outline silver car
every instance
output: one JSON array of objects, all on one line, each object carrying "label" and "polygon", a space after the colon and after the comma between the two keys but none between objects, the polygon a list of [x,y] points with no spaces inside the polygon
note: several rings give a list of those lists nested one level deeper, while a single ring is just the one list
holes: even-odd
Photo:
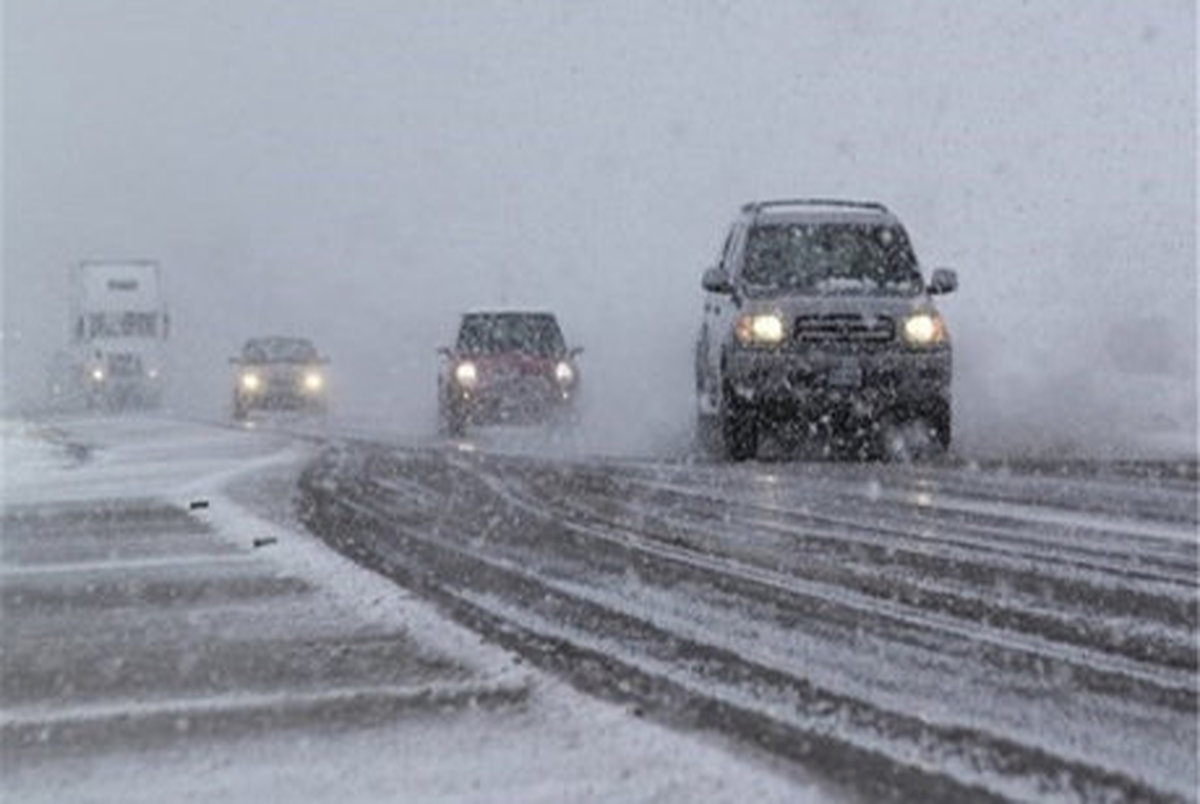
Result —
[{"label": "silver car", "polygon": [[252,338],[245,342],[240,355],[229,360],[236,370],[234,381],[232,407],[234,420],[242,420],[255,410],[285,410],[324,414],[328,411],[326,368],[329,360],[322,356],[307,338],[271,336]]},{"label": "silver car", "polygon": [[864,458],[885,453],[889,437],[915,428],[934,449],[946,449],[951,441],[951,342],[945,323],[931,297],[957,289],[956,272],[938,268],[926,284],[900,219],[879,203],[801,198],[747,203],[731,226],[718,264],[703,274],[704,313],[695,353],[698,429],[702,440],[728,458],[742,460],[756,456],[763,432],[780,431],[805,438],[817,436]]}]

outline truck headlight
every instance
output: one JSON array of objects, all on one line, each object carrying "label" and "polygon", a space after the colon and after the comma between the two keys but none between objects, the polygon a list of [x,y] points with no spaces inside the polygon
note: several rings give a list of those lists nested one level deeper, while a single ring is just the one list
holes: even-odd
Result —
[{"label": "truck headlight", "polygon": [[105,374],[103,369],[99,367],[91,369],[90,375],[92,380],[98,383],[103,382],[105,378]]},{"label": "truck headlight", "polygon": [[747,314],[739,318],[735,327],[735,335],[742,344],[778,344],[784,339],[784,322],[780,315],[772,314]]},{"label": "truck headlight", "polygon": [[906,318],[903,325],[903,334],[908,343],[919,346],[927,346],[942,343],[947,340],[947,332],[943,319],[937,313],[919,313]]},{"label": "truck headlight", "polygon": [[474,388],[478,382],[478,373],[475,364],[469,361],[465,361],[458,364],[454,371],[454,376],[458,384],[464,388]]},{"label": "truck headlight", "polygon": [[304,388],[310,392],[319,392],[324,387],[324,379],[321,373],[316,371],[309,371],[305,373],[303,380]]},{"label": "truck headlight", "polygon": [[575,372],[571,365],[565,361],[561,361],[556,364],[554,371],[555,378],[560,385],[565,387],[573,384],[575,377]]},{"label": "truck headlight", "polygon": [[249,392],[257,391],[260,387],[261,381],[258,375],[253,372],[246,372],[241,375],[240,382],[242,389]]}]

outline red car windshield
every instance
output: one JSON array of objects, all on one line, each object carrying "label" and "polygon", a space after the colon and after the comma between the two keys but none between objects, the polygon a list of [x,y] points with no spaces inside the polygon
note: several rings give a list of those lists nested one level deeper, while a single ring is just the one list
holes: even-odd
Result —
[{"label": "red car windshield", "polygon": [[547,357],[562,354],[565,350],[564,340],[555,318],[549,314],[503,313],[467,314],[462,320],[457,343],[459,353],[474,354],[495,354],[513,352]]}]

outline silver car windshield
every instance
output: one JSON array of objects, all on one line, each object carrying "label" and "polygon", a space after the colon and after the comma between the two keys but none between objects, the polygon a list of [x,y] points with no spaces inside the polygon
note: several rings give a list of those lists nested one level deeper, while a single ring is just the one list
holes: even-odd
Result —
[{"label": "silver car windshield", "polygon": [[912,295],[920,292],[923,286],[915,258],[902,230],[891,226],[875,226],[821,222],[758,225],[751,230],[747,244],[747,256],[741,278],[751,291],[851,295]]},{"label": "silver car windshield", "polygon": [[243,360],[250,363],[306,363],[315,362],[318,357],[315,347],[308,340],[288,338],[265,338],[248,342],[243,349]]}]

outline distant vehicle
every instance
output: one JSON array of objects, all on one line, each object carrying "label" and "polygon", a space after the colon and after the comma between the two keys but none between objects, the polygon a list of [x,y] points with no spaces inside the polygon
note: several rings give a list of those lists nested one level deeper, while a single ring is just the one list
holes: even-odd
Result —
[{"label": "distant vehicle", "polygon": [[170,319],[164,297],[160,266],[155,260],[87,260],[72,267],[69,276],[69,302],[70,330],[69,347],[56,353],[49,374],[50,404],[62,408],[82,407],[112,409],[160,406],[167,381],[167,343],[170,333]]},{"label": "distant vehicle", "polygon": [[486,311],[466,313],[462,316],[455,347],[438,349],[445,359],[439,373],[439,412],[442,428],[451,435],[461,435],[469,424],[538,424],[569,420],[573,416],[580,385],[580,375],[576,360],[582,348],[568,349],[556,318],[552,313],[533,311]]},{"label": "distant vehicle", "polygon": [[926,285],[902,223],[884,205],[840,200],[803,199],[747,203],[729,229],[719,263],[703,274],[704,312],[694,357],[700,438],[731,460],[755,457],[762,433],[772,426],[805,436],[819,434],[865,457],[888,453],[890,439],[903,432],[937,452],[951,443],[951,345],[947,326],[930,297],[957,289],[956,272],[937,268]]},{"label": "distant vehicle", "polygon": [[253,410],[287,410],[323,414],[328,411],[326,366],[329,360],[320,355],[310,340],[297,337],[270,336],[252,338],[246,341],[240,355],[229,360],[236,368],[233,393],[233,417],[238,420],[245,419]]}]

